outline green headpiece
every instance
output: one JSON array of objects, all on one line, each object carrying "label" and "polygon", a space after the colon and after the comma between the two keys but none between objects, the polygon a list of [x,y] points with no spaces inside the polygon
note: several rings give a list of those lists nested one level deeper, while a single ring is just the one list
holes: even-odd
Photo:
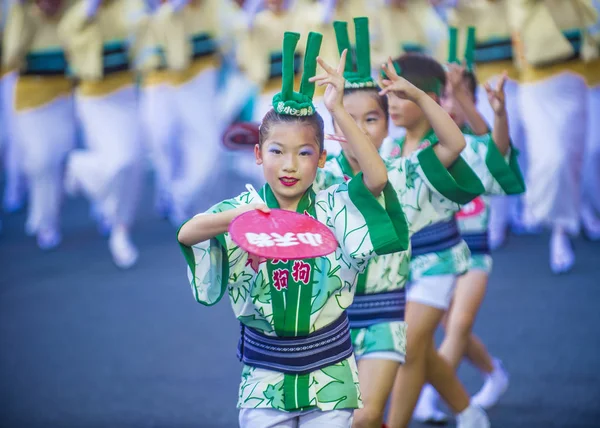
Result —
[{"label": "green headpiece", "polygon": [[[467,37],[464,54],[464,59],[466,70],[473,73],[474,67],[474,55],[476,44],[476,28],[471,26],[467,28]],[[448,61],[450,63],[456,63],[460,62],[457,55],[458,47],[458,29],[454,27],[449,27],[449,38]]]},{"label": "green headpiece", "polygon": [[365,17],[354,17],[356,45],[356,59],[357,69],[354,71],[351,46],[348,33],[347,22],[339,21],[335,21],[333,25],[335,31],[338,48],[340,56],[346,48],[347,52],[344,76],[346,81],[345,88],[372,88],[377,86],[371,75],[370,43],[369,30],[369,20]]},{"label": "green headpiece", "polygon": [[309,116],[314,114],[316,110],[312,102],[315,90],[315,83],[308,80],[316,74],[317,63],[316,59],[319,53],[322,40],[322,34],[314,32],[309,33],[304,60],[300,91],[294,93],[294,55],[297,44],[300,38],[300,34],[291,32],[285,32],[283,42],[282,75],[282,91],[273,97],[272,104],[276,112],[280,114],[296,116]]}]

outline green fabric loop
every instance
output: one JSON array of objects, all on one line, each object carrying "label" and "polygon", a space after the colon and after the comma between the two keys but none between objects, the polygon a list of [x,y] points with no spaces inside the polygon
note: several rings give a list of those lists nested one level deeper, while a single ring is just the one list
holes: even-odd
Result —
[{"label": "green fabric loop", "polygon": [[345,64],[345,72],[352,72],[353,68],[352,53],[348,32],[347,26],[347,22],[339,21],[335,21],[333,24],[336,36],[336,40],[340,57],[344,50],[348,50]]},{"label": "green fabric loop", "polygon": [[449,34],[448,57],[448,63],[454,63],[458,62],[458,55],[457,51],[458,51],[457,47],[458,43],[458,29],[455,27],[449,27]]},{"label": "green fabric loop", "polygon": [[336,39],[340,55],[347,49],[347,54],[344,74],[345,82],[345,88],[357,89],[366,88],[373,88],[378,87],[371,75],[370,43],[368,18],[364,17],[354,18],[355,28],[357,69],[355,70],[352,58],[352,51],[349,39],[348,31],[346,22],[340,21],[334,22],[334,28],[336,35]]},{"label": "green fabric loop", "polygon": [[364,79],[368,79],[372,80],[371,75],[370,39],[369,38],[369,20],[365,17],[358,17],[354,19],[355,26],[356,46],[357,70],[360,77]]},{"label": "green fabric loop", "polygon": [[281,96],[284,101],[290,100],[294,91],[294,55],[297,44],[300,38],[300,34],[292,32],[285,32],[283,42],[282,57],[282,85]]},{"label": "green fabric loop", "polygon": [[471,72],[473,71],[474,59],[474,55],[476,44],[476,31],[475,27],[470,26],[467,30],[467,40],[465,49],[464,58],[466,65],[466,69]]},{"label": "green fabric loop", "polygon": [[317,57],[319,53],[323,37],[322,34],[314,32],[310,32],[308,37],[307,46],[304,58],[304,63],[300,89],[300,94],[304,95],[312,100],[315,90],[315,82],[309,82],[310,77],[315,76],[317,67]]}]

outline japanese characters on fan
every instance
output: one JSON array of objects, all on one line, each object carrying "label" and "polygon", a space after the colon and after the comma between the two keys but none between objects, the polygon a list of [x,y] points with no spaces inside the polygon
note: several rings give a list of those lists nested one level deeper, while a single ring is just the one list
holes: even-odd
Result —
[{"label": "japanese characters on fan", "polygon": [[[355,282],[372,257],[404,251],[408,248],[408,228],[396,195],[389,185],[386,167],[377,150],[345,109],[343,105],[345,50],[338,66],[334,68],[317,57],[322,37],[319,33],[309,33],[299,93],[293,90],[293,57],[299,34],[285,33],[283,44],[283,66],[282,91],[273,98],[273,110],[268,112],[261,123],[259,143],[255,148],[256,163],[262,167],[267,183],[257,192],[249,191],[220,203],[182,225],[178,233],[178,240],[188,266],[188,275],[194,296],[199,303],[209,306],[217,303],[227,291],[235,314],[242,324],[242,339],[238,348],[238,355],[244,366],[238,403],[241,426],[267,426],[279,417],[298,423],[307,413],[322,412],[309,417],[325,426],[343,420],[343,426],[350,425],[353,410],[362,406],[346,308],[351,305],[356,290]],[[258,217],[268,218],[273,208],[305,214],[315,225],[313,230],[278,231],[277,235],[265,225],[254,245],[277,247],[283,255],[287,245],[303,244],[309,247],[321,244],[317,226],[324,226],[335,238],[335,252],[313,258],[277,260],[250,253],[232,238],[229,227],[235,217],[253,210],[260,210]],[[313,185],[318,168],[324,166],[326,160],[323,123],[312,102],[316,84],[325,87],[324,103],[346,138],[362,172],[350,181],[315,191]],[[316,75],[317,63],[322,67],[322,74]],[[261,352],[262,343],[270,352]]]}]

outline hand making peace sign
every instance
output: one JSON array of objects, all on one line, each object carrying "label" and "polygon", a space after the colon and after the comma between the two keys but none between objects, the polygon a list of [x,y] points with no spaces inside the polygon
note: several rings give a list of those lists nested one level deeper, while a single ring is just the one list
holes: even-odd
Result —
[{"label": "hand making peace sign", "polygon": [[337,109],[343,109],[343,97],[345,85],[344,72],[347,52],[346,48],[342,53],[337,69],[335,69],[326,63],[321,57],[317,57],[317,63],[327,72],[310,78],[309,81],[314,82],[319,86],[328,85],[323,97],[326,108],[331,112]]}]

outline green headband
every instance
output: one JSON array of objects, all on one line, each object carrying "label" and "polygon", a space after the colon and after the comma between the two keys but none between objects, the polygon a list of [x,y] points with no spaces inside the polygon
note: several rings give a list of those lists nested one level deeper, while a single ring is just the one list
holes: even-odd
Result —
[{"label": "green headband", "polygon": [[[476,32],[475,27],[470,26],[467,30],[467,37],[464,55],[465,66],[467,71],[473,72],[474,68],[474,55],[476,44]],[[458,29],[454,27],[449,27],[449,38],[448,61],[450,63],[459,63],[457,52],[458,50]]]},{"label": "green headband", "polygon": [[294,55],[297,44],[300,38],[300,34],[291,32],[285,32],[283,42],[282,75],[282,91],[273,97],[272,104],[276,112],[280,114],[295,116],[312,116],[315,112],[315,108],[312,102],[315,90],[315,83],[308,80],[316,74],[317,60],[322,40],[322,36],[320,33],[310,32],[308,37],[307,46],[304,58],[303,71],[301,81],[300,92],[294,92]]},{"label": "green headband", "polygon": [[338,48],[340,55],[347,49],[347,53],[344,76],[346,88],[373,88],[377,86],[371,75],[370,43],[369,32],[369,20],[365,17],[354,17],[356,45],[356,58],[357,70],[353,71],[352,51],[348,33],[347,22],[339,21],[335,21],[333,25],[335,31]]},{"label": "green headband", "polygon": [[[442,82],[436,78],[432,77],[429,79],[424,79],[416,81],[413,79],[406,79],[418,88],[425,92],[437,94],[438,98],[442,93]],[[397,74],[402,77],[407,78],[406,76],[403,76],[403,72],[399,64],[395,60],[392,63]],[[382,69],[381,74],[382,78],[386,79],[387,77],[384,71]]]}]

